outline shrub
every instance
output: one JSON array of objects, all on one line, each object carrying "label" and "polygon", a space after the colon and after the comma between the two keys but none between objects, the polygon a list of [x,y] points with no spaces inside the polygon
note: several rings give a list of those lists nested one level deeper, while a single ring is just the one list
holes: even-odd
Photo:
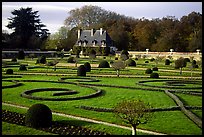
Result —
[{"label": "shrub", "polygon": [[157,73],[151,73],[150,76],[150,78],[159,78],[159,74]]},{"label": "shrub", "polygon": [[20,50],[18,53],[18,59],[25,59],[25,54],[23,50]]},{"label": "shrub", "polygon": [[127,67],[128,66],[132,66],[136,67],[136,62],[134,60],[130,59],[129,58],[126,62]]},{"label": "shrub", "polygon": [[43,55],[39,58],[38,59],[36,62],[36,64],[41,63],[42,64],[46,64],[46,57]]},{"label": "shrub", "polygon": [[69,57],[67,62],[70,63],[75,63],[76,62],[74,58],[75,57]]},{"label": "shrub", "polygon": [[24,71],[25,70],[26,71],[27,70],[26,65],[20,65],[19,70]]},{"label": "shrub", "polygon": [[11,61],[13,62],[17,62],[17,59],[16,58],[12,58]]},{"label": "shrub", "polygon": [[151,70],[156,71],[158,71],[158,69],[159,68],[155,67]]},{"label": "shrub", "polygon": [[170,65],[171,61],[168,59],[165,60],[165,65]]},{"label": "shrub", "polygon": [[86,69],[84,65],[80,65],[77,70],[77,76],[86,76]]},{"label": "shrub", "polygon": [[42,127],[47,127],[51,126],[52,122],[52,113],[48,106],[47,106],[43,104],[35,104],[31,106],[28,110],[25,117],[25,122],[26,126],[37,128]]},{"label": "shrub", "polygon": [[190,59],[188,58],[184,58],[185,63],[186,62],[190,62]]},{"label": "shrub", "polygon": [[13,74],[13,70],[11,69],[7,69],[6,72],[6,74]]},{"label": "shrub", "polygon": [[110,67],[109,63],[105,60],[104,60],[100,61],[100,62],[98,67],[101,68],[110,68]]},{"label": "shrub", "polygon": [[145,63],[149,63],[149,61],[145,61]]},{"label": "shrub", "polygon": [[196,60],[193,60],[192,63],[192,65],[196,65],[197,61],[196,63]]},{"label": "shrub", "polygon": [[150,61],[152,62],[156,59],[153,58],[151,58]]},{"label": "shrub", "polygon": [[147,74],[151,74],[152,72],[153,71],[149,68],[147,68],[145,72]]},{"label": "shrub", "polygon": [[118,60],[118,57],[115,57],[115,60]]},{"label": "shrub", "polygon": [[86,67],[86,72],[90,72],[91,70],[91,66],[89,62],[85,62],[87,63],[84,63],[85,69]]}]

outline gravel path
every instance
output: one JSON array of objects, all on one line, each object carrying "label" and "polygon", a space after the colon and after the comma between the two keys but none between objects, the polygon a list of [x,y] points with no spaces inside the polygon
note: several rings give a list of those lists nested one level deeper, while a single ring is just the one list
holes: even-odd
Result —
[{"label": "gravel path", "polygon": [[[110,123],[106,122],[100,121],[95,120],[81,117],[70,115],[56,112],[52,112],[52,114],[60,116],[67,117],[75,119],[84,121],[91,122],[99,124],[103,124],[108,126],[112,126],[125,129],[132,130],[130,127],[123,126]],[[155,132],[146,130],[138,129],[137,130],[137,131],[153,135],[166,135],[166,134]],[[2,102],[2,105],[13,106],[11,107],[16,107],[24,109],[28,109],[28,107],[20,106],[21,105],[16,105],[8,103],[6,103]]]}]

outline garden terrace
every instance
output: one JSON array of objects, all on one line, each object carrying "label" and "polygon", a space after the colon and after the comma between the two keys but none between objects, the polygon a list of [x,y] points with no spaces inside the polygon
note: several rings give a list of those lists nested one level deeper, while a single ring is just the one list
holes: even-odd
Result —
[{"label": "garden terrace", "polygon": [[[111,110],[116,104],[122,100],[140,99],[147,103],[149,103],[153,106],[154,118],[148,123],[144,125],[139,125],[139,129],[147,130],[172,135],[180,134],[183,135],[202,135],[202,128],[197,125],[192,119],[188,117],[177,103],[169,96],[165,92],[167,89],[170,94],[177,96],[185,108],[198,118],[202,120],[202,67],[196,68],[191,71],[189,67],[190,63],[183,69],[183,74],[179,75],[179,70],[175,70],[173,62],[170,66],[165,66],[165,60],[159,61],[157,65],[159,77],[158,79],[150,78],[150,74],[145,74],[145,69],[155,67],[156,63],[153,61],[146,64],[144,59],[135,60],[137,65],[134,67],[127,67],[123,70],[121,70],[120,77],[116,77],[116,71],[112,68],[98,68],[99,62],[105,58],[101,57],[97,57],[94,62],[88,59],[90,58],[78,58],[77,66],[82,65],[86,62],[91,63],[91,72],[87,72],[87,77],[77,77],[77,67],[75,67],[75,63],[67,63],[67,58],[57,58],[59,62],[56,67],[56,71],[54,71],[53,67],[40,64],[35,64],[37,58],[32,59],[28,58],[24,60],[18,60],[15,65],[9,64],[11,59],[3,59],[4,65],[2,68],[2,92],[2,102],[7,103],[14,104],[26,107],[29,107],[37,103],[42,103],[48,106],[52,111],[65,114],[107,122],[128,127],[130,126],[117,119],[111,111]],[[129,129],[122,129],[118,127],[111,127],[103,124],[87,123],[85,125],[83,121],[76,121],[60,116],[54,116],[54,121],[59,122],[65,120],[67,126],[77,126],[95,131],[112,135],[127,135],[132,133]],[[27,112],[19,108],[16,108],[2,104],[2,110],[10,111],[14,113],[24,114]],[[27,71],[19,71],[20,64],[27,64]],[[114,57],[106,57],[106,59],[109,63],[115,59]],[[13,69],[13,74],[6,74],[6,69]],[[65,94],[70,91],[76,91],[75,94]],[[27,98],[23,98],[24,94],[33,97]],[[56,58],[47,58],[47,61],[51,61]],[[35,97],[42,98],[41,100],[32,99]],[[52,96],[55,94],[64,94],[66,95]],[[43,100],[43,97],[44,98],[51,98],[51,100]],[[138,132],[142,135],[148,133]],[[21,84],[17,86],[11,86],[15,84]],[[56,98],[59,101],[51,101]],[[86,97],[90,95],[93,95],[92,97]],[[76,98],[72,101],[70,98]],[[7,124],[3,123],[3,127]],[[75,99],[78,97],[82,99]]]}]

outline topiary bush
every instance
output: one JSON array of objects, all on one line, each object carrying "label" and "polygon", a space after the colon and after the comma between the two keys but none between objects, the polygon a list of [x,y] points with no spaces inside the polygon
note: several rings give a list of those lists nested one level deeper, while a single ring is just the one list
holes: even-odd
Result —
[{"label": "topiary bush", "polygon": [[35,128],[47,127],[51,126],[52,122],[52,113],[48,106],[47,106],[43,104],[35,104],[33,105],[28,109],[26,114],[25,117],[25,122],[26,126],[32,127]]},{"label": "topiary bush", "polygon": [[37,59],[36,64],[41,63],[42,64],[46,64],[47,60],[46,62],[46,58],[43,54],[41,57]]},{"label": "topiary bush", "polygon": [[188,58],[184,58],[185,63],[186,62],[190,62],[190,59]]},{"label": "topiary bush", "polygon": [[17,62],[17,59],[16,58],[12,58],[11,61],[13,62]]},{"label": "topiary bush", "polygon": [[145,61],[145,63],[149,63],[149,61]]},{"label": "topiary bush", "polygon": [[86,72],[90,72],[91,70],[91,66],[89,62],[85,62],[87,63],[84,63],[85,69],[86,67]]},{"label": "topiary bush", "polygon": [[86,76],[86,69],[84,65],[80,65],[77,70],[77,76]]},{"label": "topiary bush", "polygon": [[159,74],[157,73],[151,73],[150,76],[150,78],[159,78]]},{"label": "topiary bush", "polygon": [[149,68],[147,68],[145,72],[145,74],[151,74],[152,72],[153,71]]},{"label": "topiary bush", "polygon": [[11,69],[7,69],[6,72],[6,74],[13,74],[13,70]]},{"label": "topiary bush", "polygon": [[170,65],[171,61],[168,59],[165,60],[165,65]]},{"label": "topiary bush", "polygon": [[75,63],[76,62],[74,58],[75,57],[69,57],[67,61],[69,63]]},{"label": "topiary bush", "polygon": [[151,58],[150,61],[152,62],[156,59],[153,58]]},{"label": "topiary bush", "polygon": [[136,67],[136,62],[134,60],[130,59],[129,58],[126,62],[127,67],[128,66],[132,66]]},{"label": "topiary bush", "polygon": [[159,68],[155,67],[151,69],[154,71],[158,71],[158,69]]},{"label": "topiary bush", "polygon": [[20,50],[18,53],[18,59],[25,59],[25,54],[23,50]]},{"label": "topiary bush", "polygon": [[26,65],[20,65],[19,70],[22,71],[27,71]]},{"label": "topiary bush", "polygon": [[98,68],[110,68],[110,67],[109,63],[105,60],[101,60],[103,61],[100,61]]}]

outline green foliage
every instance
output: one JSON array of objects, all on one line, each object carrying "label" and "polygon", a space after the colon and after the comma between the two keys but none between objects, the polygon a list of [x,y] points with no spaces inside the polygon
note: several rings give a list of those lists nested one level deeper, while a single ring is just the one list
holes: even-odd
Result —
[{"label": "green foliage", "polygon": [[19,68],[20,71],[27,71],[26,65],[22,65],[22,63]]},{"label": "green foliage", "polygon": [[30,127],[38,128],[41,127],[47,127],[51,126],[52,122],[52,113],[49,107],[43,104],[35,104],[31,106],[28,110],[26,114],[25,120],[25,124]]},{"label": "green foliage", "polygon": [[75,63],[76,61],[74,57],[69,57],[67,61],[69,63]]},{"label": "green foliage", "polygon": [[101,61],[100,62],[98,68],[110,68],[110,66],[108,62],[109,61],[103,60]]},{"label": "green foliage", "polygon": [[13,74],[13,69],[7,69],[6,72],[6,74]]},{"label": "green foliage", "polygon": [[159,78],[159,74],[157,73],[151,73],[150,76],[150,78]]},{"label": "green foliage", "polygon": [[154,71],[158,71],[158,68],[157,67],[153,67],[152,70]]},{"label": "green foliage", "polygon": [[13,62],[17,62],[17,59],[16,58],[12,58],[11,62],[12,61]]},{"label": "green foliage", "polygon": [[90,72],[91,70],[91,66],[89,62],[85,62],[87,63],[84,63],[85,69],[86,67],[86,72]]},{"label": "green foliage", "polygon": [[38,59],[36,62],[37,65],[37,63],[46,64],[47,60],[46,62],[46,57],[43,55],[39,58]]},{"label": "green foliage", "polygon": [[136,62],[132,59],[128,59],[126,62],[127,66],[132,66],[136,67]]},{"label": "green foliage", "polygon": [[165,65],[170,65],[171,61],[168,59],[165,60]]},{"label": "green foliage", "polygon": [[77,76],[86,76],[86,67],[84,65],[80,65],[77,70]]},{"label": "green foliage", "polygon": [[18,53],[18,59],[25,59],[25,54],[23,50],[20,50]]},{"label": "green foliage", "polygon": [[175,61],[175,67],[176,69],[186,67],[187,63],[187,62],[183,60],[185,59],[181,57]]},{"label": "green foliage", "polygon": [[151,74],[153,71],[149,68],[148,68],[145,70],[145,74]]}]

